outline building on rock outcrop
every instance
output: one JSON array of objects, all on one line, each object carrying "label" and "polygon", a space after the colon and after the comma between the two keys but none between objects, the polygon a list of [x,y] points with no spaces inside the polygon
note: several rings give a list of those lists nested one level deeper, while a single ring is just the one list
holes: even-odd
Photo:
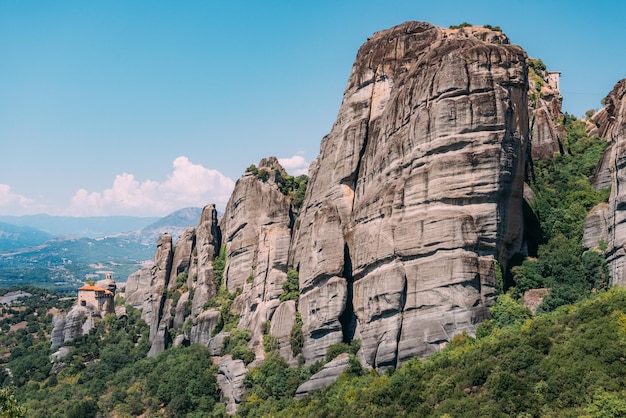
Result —
[{"label": "building on rock outcrop", "polygon": [[114,300],[116,288],[115,282],[111,279],[111,275],[107,274],[106,279],[96,284],[87,284],[78,289],[77,304],[83,307],[89,308],[92,312],[97,313],[102,317],[109,313],[115,313],[115,305]]}]

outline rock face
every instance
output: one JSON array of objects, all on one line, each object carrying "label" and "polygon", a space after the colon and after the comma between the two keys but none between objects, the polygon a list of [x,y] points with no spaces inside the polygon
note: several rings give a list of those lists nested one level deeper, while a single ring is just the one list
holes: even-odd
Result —
[{"label": "rock face", "polygon": [[196,245],[193,251],[197,254],[192,263],[190,268],[189,281],[190,288],[194,288],[194,293],[191,310],[192,315],[196,315],[200,313],[204,304],[212,297],[216,294],[216,287],[213,281],[213,261],[219,253],[221,244],[221,233],[218,226],[218,217],[215,205],[211,204],[204,207],[199,223],[196,229]]},{"label": "rock face", "polygon": [[[126,303],[142,311],[142,317],[150,327],[150,340],[152,344],[149,355],[154,356],[171,344],[169,333],[169,329],[179,330],[191,313],[196,316],[203,311],[202,307],[216,292],[215,284],[212,279],[212,263],[220,248],[221,240],[217,219],[217,212],[214,205],[207,205],[203,210],[197,228],[189,227],[181,234],[174,251],[171,235],[165,234],[158,239],[157,248],[152,263],[136,272],[129,277],[125,290]],[[188,277],[181,282],[178,277],[182,274]],[[196,330],[203,336],[204,330]]]},{"label": "rock face", "polygon": [[595,179],[595,187],[600,188],[608,183],[611,189],[608,205],[602,204],[592,210],[585,223],[583,244],[588,248],[597,246],[599,240],[605,240],[607,247],[606,253],[611,280],[611,284],[626,285],[626,190],[623,186],[626,182],[626,79],[618,82],[606,99],[604,111],[594,115],[598,128],[598,134],[609,140],[609,145],[597,169]]},{"label": "rock face", "polygon": [[78,337],[87,334],[93,326],[93,322],[90,311],[86,308],[81,306],[74,305],[67,314],[58,314],[53,319],[53,329],[51,333],[51,349],[55,349],[65,343],[69,342]]},{"label": "rock face", "polygon": [[279,345],[279,349],[282,357],[289,361],[293,359],[293,354],[290,339],[292,329],[295,323],[296,315],[296,306],[294,300],[289,300],[280,304],[274,313],[271,320],[270,334],[277,338]]},{"label": "rock face", "polygon": [[291,235],[292,214],[290,200],[279,190],[278,181],[284,170],[274,156],[260,161],[257,174],[249,172],[239,179],[228,203],[220,225],[227,254],[227,262],[224,274],[224,280],[229,292],[234,293],[240,288],[241,293],[234,301],[233,308],[241,317],[238,327],[249,329],[252,334],[251,347],[259,357],[263,355],[261,325],[270,319],[280,303],[279,297],[282,292],[282,285],[287,279],[287,266]]},{"label": "rock face", "polygon": [[[563,145],[565,138],[565,128],[556,121],[562,116],[562,97],[557,87],[550,84],[549,73],[541,69],[536,69],[529,78],[529,103],[531,156],[535,159],[540,159],[553,156],[558,153],[563,153]],[[551,73],[558,77],[556,73]]]},{"label": "rock face", "polygon": [[308,364],[322,358],[330,344],[357,338],[362,339],[361,358],[371,366],[379,368],[394,366],[411,357],[428,355],[458,332],[471,331],[486,315],[495,294],[495,260],[506,268],[509,259],[523,248],[522,196],[528,129],[526,55],[521,48],[509,45],[501,33],[485,29],[447,30],[425,23],[411,22],[375,34],[359,49],[336,122],[321,144],[320,155],[310,167],[310,179],[298,229],[292,246],[291,261],[300,273],[300,304],[305,340],[303,353]]},{"label": "rock face", "polygon": [[213,329],[215,328],[218,322],[219,312],[212,309],[203,312],[195,318],[193,320],[193,325],[191,330],[190,341],[192,343],[198,343],[207,346],[211,339]]},{"label": "rock face", "polygon": [[349,356],[346,352],[338,356],[323,367],[321,371],[315,374],[307,381],[297,388],[295,397],[299,399],[305,396],[310,392],[317,389],[320,389],[336,381],[341,374],[347,369],[349,361]]},{"label": "rock face", "polygon": [[219,364],[217,379],[217,383],[222,393],[222,399],[226,404],[226,410],[228,414],[234,414],[238,406],[242,402],[244,391],[244,380],[247,370],[242,360],[234,360],[229,357],[231,356],[227,356],[222,358]]}]

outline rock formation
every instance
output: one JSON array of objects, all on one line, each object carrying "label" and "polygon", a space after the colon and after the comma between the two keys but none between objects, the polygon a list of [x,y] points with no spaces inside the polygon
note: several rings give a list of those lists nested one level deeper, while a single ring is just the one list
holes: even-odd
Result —
[{"label": "rock formation", "polygon": [[319,372],[315,374],[308,380],[297,388],[295,397],[299,399],[305,396],[310,392],[327,386],[333,382],[348,368],[349,356],[346,352],[338,356],[326,364],[324,366]]},{"label": "rock formation", "polygon": [[[221,237],[219,231],[216,207],[211,204],[203,209],[198,226],[187,228],[178,239],[176,249],[172,245],[172,237],[166,233],[159,238],[156,251],[152,262],[130,276],[125,289],[126,302],[136,308],[142,310],[142,317],[150,327],[150,339],[152,343],[149,355],[156,355],[170,344],[170,329],[180,330],[185,320],[193,313],[194,317],[201,313],[204,305],[216,292],[215,285],[212,279],[212,263],[219,250]],[[202,329],[194,331],[197,335],[205,335],[206,331]]]},{"label": "rock formation", "polygon": [[221,233],[218,226],[218,217],[215,205],[211,204],[204,208],[198,225],[196,229],[196,244],[195,248],[191,253],[194,258],[190,268],[189,277],[189,287],[194,289],[194,294],[192,300],[191,314],[195,315],[199,314],[202,310],[203,305],[212,297],[216,294],[216,287],[213,281],[213,261],[219,253],[221,244]]},{"label": "rock formation", "polygon": [[[239,315],[239,327],[251,330],[250,346],[259,360],[263,358],[262,334],[267,331],[277,339],[281,355],[295,365],[289,338],[299,312],[305,341],[302,353],[307,365],[323,358],[330,344],[362,340],[359,356],[365,365],[381,369],[396,367],[411,357],[431,354],[460,332],[473,333],[477,324],[486,317],[495,296],[496,268],[506,271],[512,258],[525,253],[523,194],[529,151],[529,92],[538,96],[533,111],[533,152],[552,155],[560,146],[561,134],[554,122],[560,111],[558,88],[528,86],[526,53],[499,31],[475,27],[444,29],[426,23],[409,22],[373,35],[358,51],[335,124],[321,143],[320,155],[310,166],[310,178],[302,210],[297,221],[283,187],[286,174],[275,157],[266,158],[239,178],[219,225],[214,205],[205,206],[198,227],[186,229],[173,253],[169,236],[162,236],[152,264],[130,277],[126,289],[127,302],[140,309],[151,330],[152,356],[167,346],[171,328],[177,330],[176,344],[201,343],[217,357],[227,332],[214,333],[221,328],[221,307],[208,308],[207,301],[216,296],[219,276],[214,276],[214,262],[223,249],[227,258],[222,283],[235,298],[231,308]],[[214,360],[220,364],[218,381],[232,413],[241,399],[246,365],[227,356]],[[300,395],[335,378],[347,367],[347,355],[332,361],[317,378],[299,388]],[[300,300],[279,301],[289,268],[299,271]]]},{"label": "rock formation", "polygon": [[222,393],[222,399],[226,404],[226,409],[227,413],[232,414],[236,411],[237,407],[242,401],[244,392],[244,378],[247,370],[244,364],[241,360],[233,360],[228,356],[221,359],[219,366],[217,378],[217,383]]},{"label": "rock formation", "polygon": [[458,332],[471,331],[486,315],[495,294],[495,260],[506,269],[509,258],[522,250],[522,195],[528,129],[526,55],[521,48],[509,44],[501,33],[482,28],[446,30],[426,23],[411,22],[374,34],[358,51],[335,125],[321,143],[320,155],[311,166],[309,184],[298,229],[292,246],[291,261],[300,272],[300,309],[305,337],[304,356],[309,364],[323,357],[329,345],[359,337],[362,341],[361,356],[365,363],[378,368],[394,366],[411,357],[430,354]]},{"label": "rock formation", "polygon": [[[539,159],[552,156],[558,153],[563,153],[563,145],[565,138],[565,130],[562,124],[558,122],[563,115],[561,110],[562,102],[562,97],[556,85],[551,85],[549,75],[544,66],[538,64],[530,71],[529,80],[529,102],[531,155],[533,159]],[[538,63],[541,61],[535,60],[531,60],[532,63]],[[550,73],[557,77],[559,73]]]},{"label": "rock formation", "polygon": [[53,329],[51,333],[51,349],[57,348],[63,344],[71,341],[80,336],[88,334],[90,330],[94,325],[92,316],[90,310],[85,307],[77,305],[74,305],[67,314],[57,314],[53,319]]},{"label": "rock formation", "polygon": [[622,186],[626,183],[626,78],[617,83],[605,100],[604,110],[593,116],[598,126],[598,134],[607,139],[609,145],[605,152],[596,172],[594,184],[597,188],[602,188],[608,184],[611,190],[608,204],[601,204],[594,208],[586,219],[583,242],[586,248],[592,248],[598,246],[603,240],[606,245],[607,260],[612,284],[626,285],[626,192]]},{"label": "rock formation", "polygon": [[234,301],[233,308],[240,316],[239,327],[249,329],[252,334],[251,347],[259,357],[263,356],[261,325],[270,319],[280,303],[279,297],[282,292],[282,284],[287,280],[287,270],[288,254],[290,244],[292,217],[290,200],[279,190],[278,183],[281,175],[285,173],[275,157],[260,160],[256,173],[249,172],[239,179],[230,198],[220,225],[226,250],[226,268],[224,274],[224,280],[229,292],[234,293],[241,288],[241,293]]}]

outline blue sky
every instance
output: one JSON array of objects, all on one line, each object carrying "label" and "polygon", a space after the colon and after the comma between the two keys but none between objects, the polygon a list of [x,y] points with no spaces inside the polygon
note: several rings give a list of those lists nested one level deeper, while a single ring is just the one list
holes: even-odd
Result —
[{"label": "blue sky", "polygon": [[79,216],[108,215],[160,216],[182,207],[215,203],[222,211],[235,182],[248,166],[271,154],[278,157],[292,174],[298,174],[317,156],[321,139],[332,127],[358,47],[374,32],[413,19],[446,27],[463,22],[497,25],[532,57],[541,58],[550,70],[562,71],[561,86],[565,110],[579,117],[589,108],[600,108],[600,101],[626,73],[625,34],[623,27],[626,3],[621,1],[588,2],[511,0],[507,1],[327,1],[303,2],[271,1],[30,1],[0,0],[0,216],[42,213]]}]

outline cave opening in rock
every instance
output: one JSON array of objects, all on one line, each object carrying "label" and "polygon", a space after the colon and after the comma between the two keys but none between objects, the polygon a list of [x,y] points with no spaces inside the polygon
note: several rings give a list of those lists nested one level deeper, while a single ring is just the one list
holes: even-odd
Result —
[{"label": "cave opening in rock", "polygon": [[344,265],[343,276],[346,280],[347,284],[347,295],[345,308],[339,318],[341,324],[343,337],[343,342],[348,344],[353,340],[356,329],[356,316],[354,312],[353,301],[353,285],[352,266],[349,249],[346,243],[344,247]]}]

